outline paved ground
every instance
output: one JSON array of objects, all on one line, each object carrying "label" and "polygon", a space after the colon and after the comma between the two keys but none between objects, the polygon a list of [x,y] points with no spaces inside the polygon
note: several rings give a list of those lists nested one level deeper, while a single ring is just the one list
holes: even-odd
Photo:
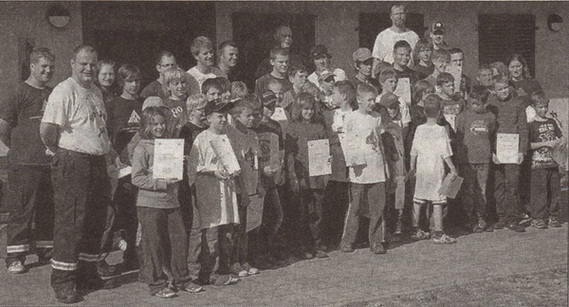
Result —
[{"label": "paved ground", "polygon": [[[526,233],[517,233],[507,230],[460,236],[457,244],[441,246],[424,241],[402,245],[389,250],[386,255],[372,255],[368,249],[360,249],[350,255],[332,251],[329,258],[298,262],[280,269],[262,272],[259,276],[246,278],[237,285],[226,287],[207,286],[205,292],[198,294],[181,293],[178,298],[163,300],[148,295],[145,286],[136,281],[136,273],[122,276],[115,280],[121,286],[111,290],[103,290],[88,294],[79,305],[134,305],[151,306],[155,305],[190,306],[340,306],[344,305],[359,306],[397,306],[405,296],[428,295],[432,302],[432,292],[442,288],[460,291],[486,281],[498,281],[519,276],[539,276],[545,272],[567,272],[567,223],[560,229],[538,230],[530,227]],[[14,276],[0,268],[0,305],[52,305],[57,303],[49,286],[50,266],[33,267],[27,274]],[[567,275],[563,274],[554,281],[552,290],[562,294],[559,299],[550,305],[567,305]],[[531,284],[520,290],[526,295],[540,296],[547,295],[532,288]],[[422,300],[409,300],[404,304],[410,306],[422,304]],[[452,301],[439,300],[440,305],[452,305]],[[507,302],[501,301],[498,305],[512,305]],[[34,262],[34,257],[30,256],[28,262]],[[476,295],[485,295],[480,289]]]}]

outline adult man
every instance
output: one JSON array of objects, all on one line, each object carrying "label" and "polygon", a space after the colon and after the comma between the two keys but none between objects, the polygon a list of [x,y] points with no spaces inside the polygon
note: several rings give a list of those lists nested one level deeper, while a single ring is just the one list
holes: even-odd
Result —
[{"label": "adult man", "polygon": [[232,41],[224,41],[219,45],[218,50],[219,57],[218,68],[224,73],[223,77],[231,81],[236,81],[235,77],[235,73],[234,69],[237,64],[238,54],[238,49],[236,44]]},{"label": "adult man", "polygon": [[111,149],[106,127],[107,116],[101,92],[94,84],[97,53],[91,46],[79,46],[74,51],[74,57],[70,62],[73,75],[56,86],[49,97],[40,127],[41,138],[47,148],[47,152],[53,154],[52,163],[52,180],[54,192],[55,214],[54,249],[52,260],[51,284],[59,301],[63,303],[72,303],[78,300],[77,290],[98,289],[104,284],[97,274],[96,263],[100,258],[100,242],[104,230],[110,191],[110,185],[106,165],[105,156]]},{"label": "adult man", "polygon": [[176,58],[171,52],[167,51],[161,51],[158,55],[156,59],[156,70],[158,71],[159,75],[158,79],[153,81],[146,86],[139,95],[144,99],[151,96],[157,96],[163,99],[167,98],[168,95],[165,94],[164,89],[163,83],[164,77],[163,72],[169,68],[177,66]]},{"label": "adult man", "polygon": [[[392,22],[392,26],[379,33],[376,38],[372,53],[375,59],[373,67],[376,69],[379,62],[384,61],[391,64],[394,62],[393,53],[394,46],[397,41],[404,40],[408,42],[413,50],[420,37],[413,31],[405,27],[406,16],[407,12],[406,5],[401,2],[390,7],[390,18]],[[412,57],[408,64],[409,68],[413,66],[413,60]],[[374,71],[372,75],[376,75],[378,71]]]},{"label": "adult man", "polygon": [[[46,155],[44,146],[41,140],[39,132],[40,123],[47,99],[52,89],[46,86],[53,76],[55,57],[51,50],[47,48],[35,48],[30,55],[30,75],[25,82],[20,82],[13,92],[5,96],[6,99],[0,102],[0,139],[10,148],[8,154],[9,168],[6,204],[10,213],[10,219],[8,223],[7,253],[6,264],[9,272],[15,274],[23,273],[27,270],[24,266],[26,255],[30,250],[30,245],[35,246],[35,251],[38,255],[38,263],[43,264],[49,263],[48,251],[53,247],[53,195],[51,183],[50,157]],[[31,228],[35,223],[35,229]]]},{"label": "adult man", "polygon": [[[308,76],[308,80],[316,85],[321,89],[319,80],[320,80],[323,71],[332,71],[334,76],[334,81],[341,81],[346,80],[346,74],[342,69],[338,68],[332,68],[330,60],[332,56],[329,54],[328,49],[325,45],[315,45],[311,50],[310,56],[312,57],[314,65],[316,69],[313,73]],[[321,80],[325,80],[325,78]]]},{"label": "adult man", "polygon": [[446,49],[448,50],[449,48],[447,44],[444,39],[445,29],[444,24],[441,22],[436,21],[432,24],[430,28],[429,34],[429,38],[433,46],[433,50]]}]

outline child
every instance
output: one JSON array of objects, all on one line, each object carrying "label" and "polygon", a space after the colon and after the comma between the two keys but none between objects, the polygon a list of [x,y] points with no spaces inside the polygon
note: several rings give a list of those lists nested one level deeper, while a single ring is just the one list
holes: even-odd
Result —
[{"label": "child", "polygon": [[218,79],[214,78],[210,79],[206,79],[202,85],[202,92],[206,97],[207,102],[214,101],[221,101],[222,96],[223,92],[223,88]]},{"label": "child", "polygon": [[[246,231],[248,212],[246,203],[255,197],[261,198],[264,193],[260,188],[260,175],[258,161],[260,147],[257,134],[252,129],[254,122],[253,110],[256,103],[257,97],[253,95],[249,95],[242,99],[235,102],[233,107],[230,112],[236,128],[228,127],[227,132],[227,136],[234,146],[233,148],[241,168],[241,173],[237,179],[237,198],[241,205],[238,207],[239,213],[240,224],[234,227],[234,247],[232,255],[231,268],[231,273],[242,277],[250,275],[255,275],[259,273],[258,269],[250,265],[250,260],[256,256],[256,233],[252,235]],[[248,253],[249,249],[249,243],[251,243],[251,253]]]},{"label": "child", "polygon": [[96,83],[99,87],[103,95],[103,102],[104,100],[106,110],[108,110],[108,105],[117,95],[116,91],[115,76],[116,65],[114,61],[108,60],[102,60],[97,63],[97,74]]},{"label": "child", "polygon": [[531,176],[531,208],[532,226],[541,229],[547,228],[546,220],[549,216],[549,227],[561,227],[560,212],[560,166],[564,161],[556,161],[554,158],[554,151],[566,150],[567,140],[562,134],[555,119],[545,117],[548,111],[549,101],[542,91],[538,91],[531,95],[532,102],[537,114],[529,125],[529,138],[532,151],[531,164],[532,169]]},{"label": "child", "polygon": [[189,90],[188,92],[186,73],[181,69],[176,67],[167,69],[164,73],[164,86],[168,98],[164,99],[164,105],[170,110],[167,121],[168,127],[167,126],[168,137],[173,138],[177,138],[180,130],[186,123],[186,99],[189,95]]},{"label": "child", "polygon": [[[460,87],[457,89],[455,89],[456,93],[465,99],[467,98],[467,94],[470,93],[472,85],[471,79],[467,76],[461,73]],[[451,48],[449,51],[451,57],[449,64],[455,67],[463,67],[464,61],[464,53],[462,49],[458,48]]]},{"label": "child", "polygon": [[[172,271],[175,286],[184,291],[197,292],[204,290],[199,286],[191,283],[187,263],[187,239],[177,197],[178,189],[177,179],[157,179],[153,178],[152,170],[154,153],[154,140],[166,136],[166,116],[159,108],[151,107],[145,110],[142,115],[142,123],[140,133],[141,139],[134,151],[132,170],[132,183],[139,188],[137,200],[138,216],[142,233],[142,245],[144,261],[142,262],[141,273],[142,278],[149,286],[151,295],[161,298],[169,298],[175,296],[175,292],[168,287],[168,278],[162,268],[168,265]],[[168,241],[170,250],[165,250],[165,245]],[[164,259],[165,255],[170,255],[170,260]]]},{"label": "child", "polygon": [[315,71],[307,77],[308,80],[317,86],[322,89],[320,82],[322,72],[327,71],[331,71],[335,76],[337,81],[346,80],[346,74],[342,69],[338,68],[333,68],[331,65],[331,59],[332,57],[328,51],[328,48],[324,45],[316,45],[311,48],[310,56],[313,61]]},{"label": "child", "polygon": [[229,103],[231,100],[231,82],[227,79],[224,77],[218,77],[214,79],[220,84],[220,85],[222,89],[221,96],[222,102]]},{"label": "child", "polygon": [[360,84],[365,84],[370,85],[376,89],[376,91],[379,91],[379,84],[376,79],[372,79],[372,67],[374,59],[370,50],[366,48],[360,48],[352,53],[354,68],[356,72],[355,78],[353,79],[353,83],[356,89],[357,89]]},{"label": "child", "polygon": [[225,75],[220,69],[214,66],[214,59],[213,44],[211,40],[204,36],[199,36],[194,39],[190,47],[190,50],[194,58],[197,62],[196,66],[193,67],[186,72],[198,81],[199,89],[201,91],[204,81],[211,78],[221,77]]},{"label": "child", "polygon": [[268,84],[273,80],[274,80],[281,84],[284,92],[288,91],[293,86],[287,77],[287,72],[289,61],[289,54],[288,50],[283,48],[278,47],[271,50],[270,55],[270,63],[272,67],[272,71],[256,80],[255,85],[255,93],[258,97],[264,92],[269,89]]},{"label": "child", "polygon": [[345,157],[340,142],[340,137],[345,137],[344,121],[345,117],[353,110],[356,103],[356,92],[353,85],[348,81],[339,81],[333,84],[332,103],[332,108],[323,110],[323,115],[326,129],[330,142],[330,150],[332,157],[332,173],[326,187],[324,194],[324,198],[329,207],[324,213],[325,219],[324,223],[328,228],[328,234],[330,246],[337,246],[341,237],[343,221],[349,200],[348,196],[349,192],[348,169],[346,165]]},{"label": "child", "polygon": [[[202,237],[198,211],[196,204],[196,193],[195,186],[190,186],[188,181],[187,172],[187,161],[184,161],[185,167],[184,177],[179,187],[179,199],[182,212],[186,226],[186,230],[189,235],[188,261],[190,273],[192,280],[198,280],[201,266],[199,260],[199,256],[202,249]],[[188,121],[181,129],[179,137],[184,139],[184,156],[189,157],[190,151],[197,136],[207,128],[207,119],[204,111],[207,101],[204,94],[198,94],[189,96],[186,102],[187,108],[187,115]]]},{"label": "child", "polygon": [[471,230],[477,234],[486,230],[490,231],[493,229],[487,227],[486,200],[486,188],[492,154],[491,142],[496,126],[496,119],[493,113],[486,110],[486,103],[489,95],[484,94],[479,94],[475,92],[470,95],[469,100],[469,108],[459,115],[456,122],[457,136],[457,147],[456,158],[459,168],[460,173],[464,180],[462,187],[462,205],[467,215]]},{"label": "child", "polygon": [[315,109],[315,100],[313,96],[307,93],[300,93],[294,105],[290,124],[287,128],[285,140],[285,149],[287,156],[287,165],[289,178],[293,192],[297,194],[300,204],[299,242],[302,255],[307,259],[315,257],[322,258],[327,257],[323,243],[321,229],[323,192],[325,185],[325,180],[324,176],[313,177],[309,176],[308,141],[323,139],[327,138],[324,126],[314,121]]},{"label": "child", "polygon": [[413,56],[415,65],[411,68],[415,71],[422,75],[427,76],[433,73],[434,69],[433,63],[431,61],[431,57],[433,50],[432,44],[425,40],[419,40],[416,45],[413,51]]},{"label": "child", "polygon": [[281,105],[286,111],[290,114],[293,105],[297,98],[298,94],[302,92],[302,87],[307,81],[307,70],[305,66],[301,64],[296,64],[290,66],[287,72],[288,78],[292,85],[291,89],[284,93],[284,96]]},{"label": "child", "polygon": [[394,57],[393,68],[396,73],[396,78],[409,78],[409,82],[410,86],[416,82],[417,80],[425,78],[428,75],[423,75],[419,76],[416,72],[408,67],[411,57],[412,48],[408,42],[404,40],[400,40],[395,43],[394,48],[393,55]]},{"label": "child", "polygon": [[465,107],[465,103],[463,98],[455,94],[454,77],[450,74],[445,72],[441,73],[437,76],[437,85],[436,87],[438,96],[441,98],[441,102],[442,112],[445,118],[449,123],[454,131],[456,131],[456,119],[458,115],[462,112]]},{"label": "child", "polygon": [[321,101],[325,109],[331,109],[335,108],[332,100],[334,89],[334,85],[336,81],[335,79],[336,77],[334,73],[330,70],[325,70],[320,73],[318,78],[318,82],[320,90],[319,96],[321,97]]},{"label": "child", "polygon": [[478,70],[476,80],[478,81],[478,85],[473,86],[472,92],[477,92],[480,94],[484,93],[488,95],[492,94],[493,88],[493,80],[492,82],[493,73],[492,68],[488,65],[482,65]]},{"label": "child", "polygon": [[233,101],[244,98],[245,96],[249,94],[248,88],[247,88],[246,84],[240,81],[235,81],[231,83],[231,88],[230,92],[231,92],[230,100]]},{"label": "child", "polygon": [[424,232],[419,226],[419,221],[421,208],[427,205],[432,205],[431,229],[432,233],[431,237],[434,243],[439,244],[447,244],[456,243],[456,239],[452,238],[444,233],[443,226],[444,208],[447,202],[446,197],[438,193],[445,176],[445,164],[448,166],[452,175],[457,176],[457,172],[451,159],[452,151],[449,138],[445,127],[438,125],[437,120],[440,114],[441,98],[432,94],[426,97],[424,110],[427,117],[427,122],[417,127],[415,133],[411,151],[410,173],[416,172],[416,179],[415,190],[413,200],[413,225],[414,231],[413,238],[416,240],[428,238],[429,234]]},{"label": "child", "polygon": [[229,142],[226,132],[228,110],[232,105],[210,100],[204,110],[209,127],[198,135],[194,140],[188,161],[188,182],[191,187],[195,183],[196,203],[201,229],[204,237],[200,275],[201,282],[217,285],[229,285],[239,281],[228,275],[231,250],[232,225],[240,223],[234,178],[239,174],[229,174],[222,162],[215,152],[211,144],[212,140]]},{"label": "child", "polygon": [[445,49],[440,49],[438,50],[434,50],[431,59],[432,64],[433,62],[434,69],[432,73],[423,80],[428,81],[431,85],[436,86],[437,82],[437,78],[440,73],[446,72],[446,68],[450,61],[450,52]]},{"label": "child", "polygon": [[[379,82],[381,86],[382,90],[381,94],[376,98],[376,103],[379,103],[383,95],[392,94],[395,90],[397,86],[397,73],[392,69],[387,69],[381,71],[379,75]],[[411,121],[409,110],[409,107],[405,101],[399,100],[400,123],[401,127],[406,129]],[[376,111],[378,111],[379,105],[376,106]]]},{"label": "child", "polygon": [[496,210],[499,218],[498,222],[494,225],[494,229],[501,229],[506,227],[517,232],[522,232],[526,229],[519,223],[524,215],[520,207],[519,192],[520,165],[523,161],[528,145],[528,126],[526,116],[525,106],[522,100],[514,96],[508,83],[508,77],[500,75],[493,77],[494,87],[494,95],[491,95],[487,107],[497,118],[497,129],[496,133],[503,133],[518,134],[519,138],[518,155],[517,163],[507,164],[501,163],[498,159],[496,154],[493,153],[495,190],[494,192],[496,204]]},{"label": "child", "polygon": [[[357,88],[357,100],[359,107],[356,111],[348,113],[344,120],[345,137],[358,151],[350,153],[350,157],[346,157],[349,166],[350,196],[350,202],[345,221],[344,230],[340,246],[342,252],[352,252],[359,226],[359,222],[362,208],[367,200],[370,220],[368,233],[371,252],[375,254],[385,254],[386,250],[381,243],[384,239],[383,227],[383,214],[385,203],[385,183],[388,176],[381,136],[381,117],[374,109],[377,92],[371,85],[361,84]],[[359,162],[363,160],[365,164]]]}]

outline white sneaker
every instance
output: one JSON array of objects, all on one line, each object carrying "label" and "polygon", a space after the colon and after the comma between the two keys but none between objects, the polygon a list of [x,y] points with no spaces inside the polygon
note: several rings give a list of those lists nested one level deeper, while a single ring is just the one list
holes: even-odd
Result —
[{"label": "white sneaker", "polygon": [[11,263],[8,268],[8,272],[12,273],[13,274],[20,274],[25,272],[25,267],[21,261],[15,261]]}]

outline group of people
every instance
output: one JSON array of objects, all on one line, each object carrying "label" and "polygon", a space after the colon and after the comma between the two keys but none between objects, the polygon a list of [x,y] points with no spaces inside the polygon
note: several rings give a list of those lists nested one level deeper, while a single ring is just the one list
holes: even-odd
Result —
[{"label": "group of people", "polygon": [[[164,50],[156,58],[157,79],[141,90],[141,73],[137,66],[98,59],[97,51],[88,45],[77,47],[71,60],[72,76],[51,89],[48,84],[53,75],[55,56],[48,48],[36,48],[30,53],[30,76],[0,102],[0,138],[9,148],[8,192],[4,201],[10,213],[6,266],[10,273],[25,273],[25,256],[34,251],[40,263],[52,265],[51,284],[60,303],[75,303],[83,291],[104,288],[102,277],[140,269],[139,279],[148,285],[150,294],[164,299],[175,296],[177,291],[203,292],[203,285],[230,285],[263,269],[279,267],[291,259],[325,258],[334,246],[347,253],[366,240],[372,254],[385,254],[391,241],[431,239],[437,245],[457,242],[445,230],[450,224],[475,233],[507,228],[521,233],[530,224],[538,228],[561,227],[559,195],[566,143],[557,120],[548,116],[548,99],[538,82],[529,76],[527,62],[517,53],[506,61],[481,65],[474,81],[461,74],[458,81],[446,68],[461,69],[465,54],[460,48],[449,48],[444,40],[444,23],[435,22],[424,39],[405,27],[406,5],[397,3],[390,10],[393,26],[379,34],[372,51],[361,47],[353,52],[355,77],[349,80],[344,70],[331,66],[331,55],[324,44],[310,49],[313,71],[300,55],[291,54],[292,32],[287,25],[275,30],[276,45],[260,63],[254,89],[234,78],[239,48],[234,42],[222,42],[215,53],[211,39],[201,36],[194,39],[190,51],[198,64],[186,72],[177,66],[175,55]],[[158,139],[181,139],[184,145],[183,178],[158,178],[153,174]],[[327,140],[329,172],[314,174],[313,144]],[[109,265],[104,258],[113,250],[123,250],[123,261],[119,266]],[[455,198],[449,183],[464,179]],[[513,160],[501,152],[516,147]],[[509,148],[501,146],[502,138],[510,139]],[[359,228],[368,228],[365,236],[358,235]],[[497,219],[491,214],[494,203]]]}]

